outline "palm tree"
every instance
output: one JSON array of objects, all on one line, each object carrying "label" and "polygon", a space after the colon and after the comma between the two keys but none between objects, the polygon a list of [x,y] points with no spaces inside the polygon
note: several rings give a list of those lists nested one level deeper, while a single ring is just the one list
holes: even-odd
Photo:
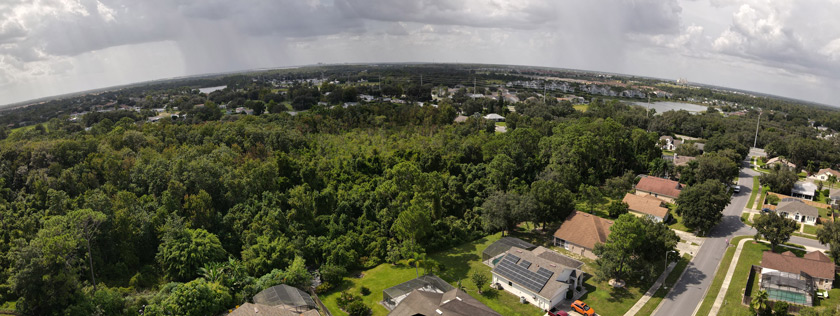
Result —
[{"label": "palm tree", "polygon": [[753,297],[750,304],[750,308],[757,313],[759,313],[767,307],[768,295],[766,291],[762,290],[761,290]]},{"label": "palm tree", "polygon": [[200,268],[200,273],[203,278],[209,282],[219,283],[223,280],[224,276],[224,265],[220,262],[212,262],[204,265],[204,267]]},{"label": "palm tree", "polygon": [[836,176],[832,174],[830,174],[827,179],[827,181],[829,185],[829,188],[830,190],[833,186],[833,184],[837,183],[837,179],[838,180]]}]

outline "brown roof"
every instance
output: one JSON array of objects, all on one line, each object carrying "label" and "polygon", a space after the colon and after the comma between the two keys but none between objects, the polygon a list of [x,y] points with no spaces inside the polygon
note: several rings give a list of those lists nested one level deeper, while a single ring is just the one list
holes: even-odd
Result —
[{"label": "brown roof", "polygon": [[646,176],[641,179],[636,186],[636,190],[647,192],[674,198],[679,196],[682,185],[676,181],[650,176]]},{"label": "brown roof", "polygon": [[662,201],[654,197],[647,195],[643,196],[627,193],[624,197],[622,201],[628,204],[630,210],[664,219],[670,209],[661,206]]},{"label": "brown roof", "polygon": [[573,211],[566,219],[554,234],[555,237],[565,240],[588,249],[593,249],[596,243],[603,243],[607,240],[613,221],[607,220],[594,215],[589,214],[577,211]]},{"label": "brown roof", "polygon": [[815,254],[813,252],[806,254],[804,258],[797,257],[792,253],[777,254],[769,251],[765,251],[761,263],[762,267],[779,271],[797,274],[803,272],[813,277],[831,280],[834,280],[835,265],[830,260],[826,261],[822,258],[825,255]]},{"label": "brown roof", "polygon": [[804,255],[804,258],[818,261],[827,262],[832,262],[830,258],[826,256],[823,252],[819,251],[813,251]]},{"label": "brown roof", "polygon": [[[425,315],[431,316],[442,315],[453,315],[474,316],[481,315],[502,316],[499,313],[491,309],[463,291],[458,289],[454,289],[444,293],[425,291],[416,289],[401,301],[388,315],[391,316],[402,316]],[[438,309],[442,313],[437,313]]]},{"label": "brown roof", "polygon": [[245,302],[226,316],[320,316],[317,310],[308,310],[304,312],[298,312],[280,307],[249,303]]}]

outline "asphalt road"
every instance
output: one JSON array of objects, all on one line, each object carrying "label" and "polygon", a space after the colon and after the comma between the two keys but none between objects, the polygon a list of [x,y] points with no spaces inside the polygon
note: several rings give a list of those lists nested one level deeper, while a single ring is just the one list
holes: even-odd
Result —
[{"label": "asphalt road", "polygon": [[[707,290],[710,286],[716,270],[725,252],[727,245],[727,240],[731,240],[733,237],[747,235],[751,236],[755,234],[755,230],[741,222],[740,217],[749,199],[753,182],[752,177],[758,173],[749,168],[742,168],[738,182],[741,187],[740,193],[734,195],[730,204],[724,209],[722,221],[708,234],[707,238],[695,256],[686,269],[684,274],[665,298],[656,312],[655,316],[692,315],[705,296]],[[792,237],[790,242],[819,248],[825,249],[827,248],[814,240],[797,237]]]}]

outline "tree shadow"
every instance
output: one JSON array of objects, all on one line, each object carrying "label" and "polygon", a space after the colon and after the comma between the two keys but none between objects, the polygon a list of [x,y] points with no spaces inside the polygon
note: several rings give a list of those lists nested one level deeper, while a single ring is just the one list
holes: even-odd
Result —
[{"label": "tree shadow", "polygon": [[481,293],[482,296],[489,299],[497,299],[499,295],[499,291],[495,289],[491,288],[489,288]]},{"label": "tree shadow", "polygon": [[689,265],[685,268],[684,273],[677,283],[673,285],[673,286],[667,296],[677,296],[683,293],[687,290],[689,286],[694,286],[698,285],[709,276],[700,271],[695,267],[693,263],[689,263]]}]

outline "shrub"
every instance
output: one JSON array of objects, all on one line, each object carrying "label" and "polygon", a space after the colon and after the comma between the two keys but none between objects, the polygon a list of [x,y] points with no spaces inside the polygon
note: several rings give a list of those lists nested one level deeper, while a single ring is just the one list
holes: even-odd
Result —
[{"label": "shrub", "polygon": [[778,196],[768,194],[766,198],[766,203],[769,204],[776,205],[779,203],[780,199]]},{"label": "shrub", "polygon": [[361,301],[361,297],[352,294],[346,291],[342,291],[336,301],[338,306],[342,309],[346,311],[349,307],[351,303],[358,301]]},{"label": "shrub", "polygon": [[370,295],[371,292],[370,289],[364,286],[363,285],[360,289],[360,292],[362,296],[365,296]]},{"label": "shrub", "polygon": [[372,314],[372,309],[367,307],[362,301],[358,300],[352,302],[347,306],[346,311],[349,316],[368,316]]},{"label": "shrub", "polygon": [[317,294],[322,294],[327,292],[333,288],[334,287],[332,283],[328,282],[324,282],[317,286],[315,290]]}]

